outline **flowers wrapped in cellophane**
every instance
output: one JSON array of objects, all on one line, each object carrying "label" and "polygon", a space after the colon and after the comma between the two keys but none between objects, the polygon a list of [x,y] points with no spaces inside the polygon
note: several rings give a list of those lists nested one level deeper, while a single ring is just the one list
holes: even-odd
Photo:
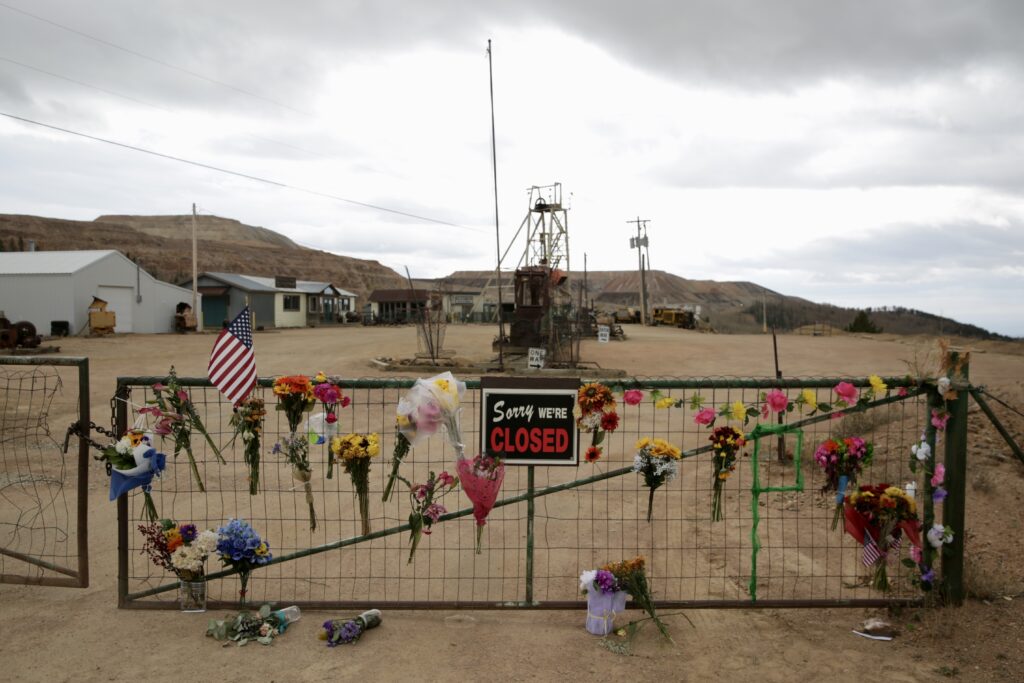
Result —
[{"label": "flowers wrapped in cellophane", "polygon": [[588,432],[592,433],[591,446],[586,450],[585,458],[586,462],[594,462],[600,458],[602,454],[601,444],[606,434],[614,431],[618,427],[619,417],[616,411],[616,403],[612,391],[603,384],[596,382],[583,384],[578,391],[576,405],[573,412],[579,429],[583,432]]},{"label": "flowers wrapped in cellophane", "polygon": [[323,630],[319,635],[319,640],[325,640],[328,647],[334,647],[340,644],[353,644],[359,640],[367,630],[377,627],[381,624],[382,618],[380,610],[371,609],[352,619],[334,619],[325,621],[322,626]]},{"label": "flowers wrapped in cellophane", "polygon": [[863,485],[856,491],[845,497],[845,531],[863,545],[862,561],[865,566],[874,567],[871,585],[875,589],[886,591],[890,588],[887,572],[889,553],[898,553],[904,532],[915,548],[920,548],[920,522],[917,517],[916,502],[902,488],[884,484]]},{"label": "flowers wrapped in cellophane", "polygon": [[438,476],[431,470],[426,483],[411,485],[409,493],[412,511],[409,516],[409,521],[411,529],[410,546],[410,552],[407,563],[411,563],[423,534],[430,535],[432,526],[448,510],[438,502],[441,498],[455,489],[459,480],[443,470]]},{"label": "flowers wrapped in cellophane", "polygon": [[180,384],[174,366],[172,366],[165,383],[157,383],[152,386],[155,398],[148,403],[154,404],[139,410],[140,414],[151,414],[157,421],[153,431],[162,436],[171,436],[174,441],[174,457],[184,450],[189,460],[191,470],[199,491],[204,492],[205,488],[196,463],[191,444],[191,434],[193,430],[199,432],[204,438],[220,464],[227,464],[195,409],[188,392]]},{"label": "flowers wrapped in cellophane", "polygon": [[654,491],[665,483],[674,479],[678,474],[678,462],[681,457],[680,449],[661,439],[653,439],[645,437],[637,442],[635,447],[638,451],[634,457],[633,471],[643,475],[645,484],[649,489],[649,496],[647,516],[647,522],[651,521]]},{"label": "flowers wrapped in cellophane", "polygon": [[223,565],[238,569],[241,585],[240,594],[240,602],[244,603],[246,599],[248,582],[251,571],[270,562],[272,557],[269,546],[246,521],[232,518],[222,527],[217,530],[218,538],[216,549]]},{"label": "flowers wrapped in cellophane", "polygon": [[443,425],[449,442],[459,458],[463,458],[464,448],[460,426],[461,401],[466,389],[465,383],[458,380],[449,371],[427,379],[418,379],[399,402],[396,413],[396,439],[392,459],[392,468],[381,499],[385,501],[390,500],[399,469],[411,447],[428,438]]},{"label": "flowers wrapped in cellophane", "polygon": [[302,375],[276,377],[273,383],[273,392],[278,399],[277,409],[285,412],[290,432],[294,434],[302,420],[303,413],[309,409],[315,404],[312,381],[308,376]]},{"label": "flowers wrapped in cellophane", "polygon": [[456,461],[456,466],[462,488],[473,504],[473,514],[477,524],[476,545],[476,554],[482,553],[482,534],[488,514],[494,506],[505,475],[505,465],[500,458],[484,454],[479,454],[472,459],[460,458]]},{"label": "flowers wrapped in cellophane", "polygon": [[250,495],[256,495],[259,490],[261,439],[266,411],[263,399],[251,395],[236,405],[230,423],[235,430],[235,437],[241,437],[243,445],[243,454],[244,460],[249,469],[249,474],[248,478]]},{"label": "flowers wrapped in cellophane", "polygon": [[274,446],[273,453],[278,454],[283,454],[292,467],[292,475],[294,480],[302,484],[305,492],[305,497],[309,510],[310,530],[315,531],[317,524],[317,520],[311,483],[312,472],[309,457],[309,442],[307,438],[293,433],[283,438]]},{"label": "flowers wrapped in cellophane", "polygon": [[331,443],[331,451],[334,456],[340,459],[342,466],[350,476],[357,495],[362,526],[362,536],[370,533],[369,518],[369,479],[370,459],[379,455],[380,450],[378,433],[365,434],[351,433],[346,435],[335,437]]},{"label": "flowers wrapped in cellophane", "polygon": [[166,456],[155,449],[152,445],[153,439],[151,434],[141,429],[131,429],[115,444],[106,447],[98,459],[106,461],[109,467],[110,479],[109,500],[114,501],[121,495],[134,488],[141,488],[144,496],[144,513],[146,518],[155,523],[159,516],[151,494],[153,478],[161,475],[166,465]]},{"label": "flowers wrapped in cellophane", "polygon": [[858,437],[848,437],[840,439],[828,439],[818,446],[813,457],[825,474],[827,483],[821,488],[822,493],[835,492],[836,503],[831,529],[836,530],[839,521],[843,516],[845,498],[848,487],[856,485],[857,476],[865,466],[869,465],[873,457],[873,445]]},{"label": "flowers wrapped in cellophane", "polygon": [[722,495],[725,482],[735,469],[735,462],[740,451],[746,443],[744,436],[741,432],[730,426],[722,426],[714,429],[709,439],[712,443],[713,481],[712,514],[712,521],[720,521],[724,518],[722,511]]},{"label": "flowers wrapped in cellophane", "polygon": [[620,585],[616,576],[606,569],[585,570],[580,577],[580,591],[587,596],[587,612],[586,627],[589,633],[605,636],[613,630],[615,614],[624,611],[626,594],[624,586]]}]

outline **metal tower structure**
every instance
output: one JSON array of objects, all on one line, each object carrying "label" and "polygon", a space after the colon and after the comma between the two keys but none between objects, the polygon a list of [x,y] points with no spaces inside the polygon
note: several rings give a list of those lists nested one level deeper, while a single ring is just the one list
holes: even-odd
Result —
[{"label": "metal tower structure", "polygon": [[502,257],[502,262],[525,231],[526,239],[525,248],[517,264],[517,268],[532,266],[546,266],[552,269],[570,270],[568,226],[568,207],[563,204],[562,184],[557,182],[546,186],[533,186],[529,188],[528,211]]}]

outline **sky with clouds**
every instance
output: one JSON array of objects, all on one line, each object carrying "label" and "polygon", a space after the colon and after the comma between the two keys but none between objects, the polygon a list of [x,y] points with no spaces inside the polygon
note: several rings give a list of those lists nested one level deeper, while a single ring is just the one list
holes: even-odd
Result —
[{"label": "sky with clouds", "polygon": [[420,277],[493,267],[496,256],[487,45],[492,38],[500,231],[503,250],[528,212],[527,187],[562,182],[569,210],[570,258],[573,269],[620,270],[636,267],[627,219],[648,219],[652,267],[693,279],[749,280],[786,294],[847,306],[908,305],[1014,336],[1024,336],[1024,45],[1024,2],[1007,1],[903,0],[740,0],[499,2],[416,0],[265,2],[0,0],[0,113],[280,183],[273,185],[149,155],[0,115],[0,211],[89,220],[101,214],[181,214],[197,203],[202,211],[277,230],[308,246],[373,260]]}]

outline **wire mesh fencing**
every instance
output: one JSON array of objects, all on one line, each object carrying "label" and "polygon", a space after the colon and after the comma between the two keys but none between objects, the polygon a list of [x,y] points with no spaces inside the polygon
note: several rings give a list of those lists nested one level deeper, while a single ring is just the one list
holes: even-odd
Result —
[{"label": "wire mesh fencing", "polygon": [[[181,378],[227,464],[219,463],[195,434],[192,444],[206,491],[200,494],[183,453],[173,459],[170,440],[159,446],[168,456],[168,468],[152,491],[160,516],[214,530],[231,517],[247,519],[271,546],[275,561],[251,573],[249,600],[337,608],[372,606],[399,608],[564,608],[580,604],[579,573],[610,561],[645,555],[655,599],[666,606],[714,607],[882,604],[917,600],[910,571],[896,561],[888,567],[893,590],[885,595],[871,589],[860,546],[841,530],[831,530],[835,495],[821,493],[825,478],[812,458],[815,447],[827,438],[857,435],[874,444],[875,457],[858,482],[924,486],[908,467],[911,445],[918,442],[928,418],[927,401],[913,389],[898,394],[892,377],[888,396],[846,412],[814,413],[799,406],[781,417],[790,432],[758,439],[758,489],[793,489],[756,493],[750,443],[724,490],[724,521],[711,521],[713,477],[708,429],[694,422],[695,407],[762,406],[764,393],[780,386],[790,399],[813,395],[815,403],[834,403],[837,378],[792,380],[752,379],[621,379],[605,381],[610,387],[644,389],[646,399],[636,406],[619,402],[620,425],[605,441],[603,459],[577,467],[508,467],[498,503],[486,522],[481,553],[475,551],[476,528],[465,496],[458,491],[442,501],[450,511],[423,540],[409,562],[409,497],[404,488],[388,502],[381,501],[394,442],[394,407],[413,380],[343,380],[341,384],[353,403],[338,412],[340,433],[379,433],[382,448],[370,471],[370,535],[361,536],[359,508],[350,478],[337,466],[327,479],[328,444],[311,445],[312,490],[318,525],[311,530],[304,490],[273,446],[289,429],[266,379],[256,389],[269,410],[263,435],[259,494],[249,495],[248,470],[230,424],[231,408],[205,380]],[[141,551],[142,497],[136,490],[119,503],[119,602],[125,607],[174,607],[174,576],[152,564]],[[684,450],[678,477],[655,491],[651,520],[647,522],[648,490],[631,467],[638,438],[664,438]],[[442,436],[435,436],[412,450],[401,471],[411,482],[425,482],[430,471],[455,471],[455,453]],[[480,450],[480,383],[470,382],[461,410],[462,435],[470,453]],[[128,426],[130,410],[151,401],[154,378],[120,378],[121,428]],[[209,593],[212,605],[237,601],[238,577],[221,575],[211,557]],[[777,424],[778,414],[729,422],[749,434],[758,423]],[[657,408],[650,390],[672,401],[677,407]],[[867,393],[867,379],[847,379]]]},{"label": "wire mesh fencing", "polygon": [[88,451],[86,442],[76,439],[69,442],[70,450],[63,443],[63,428],[68,422],[89,421],[87,360],[79,358],[12,357],[0,357],[0,582],[75,587],[88,587],[87,504],[87,479]]}]

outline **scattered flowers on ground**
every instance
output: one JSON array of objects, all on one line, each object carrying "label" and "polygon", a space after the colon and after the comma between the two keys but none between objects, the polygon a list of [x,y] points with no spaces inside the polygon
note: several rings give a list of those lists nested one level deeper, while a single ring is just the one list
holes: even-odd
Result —
[{"label": "scattered flowers on ground", "polygon": [[377,627],[381,624],[381,612],[375,609],[363,613],[353,619],[334,619],[323,622],[322,626],[323,630],[319,635],[319,640],[325,640],[328,647],[334,647],[340,644],[352,644],[358,641],[367,630]]},{"label": "scattered flowers on ground", "polygon": [[281,611],[272,611],[270,604],[264,604],[257,613],[243,611],[231,618],[223,620],[211,619],[205,635],[219,641],[224,641],[225,646],[234,641],[238,646],[243,646],[250,641],[254,641],[264,645],[271,645],[276,637],[284,632],[288,626],[288,622]]}]

